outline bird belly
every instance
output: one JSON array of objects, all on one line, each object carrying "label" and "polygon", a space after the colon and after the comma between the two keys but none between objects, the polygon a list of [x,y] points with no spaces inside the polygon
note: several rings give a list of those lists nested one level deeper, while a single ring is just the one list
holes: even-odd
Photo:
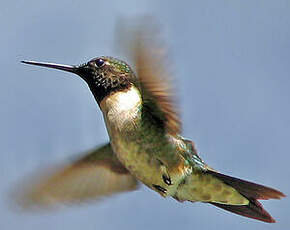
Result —
[{"label": "bird belly", "polygon": [[112,139],[111,142],[113,148],[118,158],[121,162],[130,172],[133,175],[139,180],[152,189],[156,191],[161,195],[165,197],[166,196],[175,194],[176,189],[179,183],[180,178],[182,175],[182,173],[177,173],[172,170],[168,169],[168,174],[170,174],[171,185],[167,184],[164,180],[164,167],[156,157],[152,156],[152,153],[141,144],[135,143],[134,142],[129,144],[123,142],[117,138],[118,139]]},{"label": "bird belly", "polygon": [[188,166],[185,165],[185,161],[177,151],[174,145],[172,145],[166,136],[161,136],[156,132],[147,130],[146,132],[136,130],[133,132],[121,132],[115,129],[110,126],[109,129],[110,140],[113,150],[122,164],[128,169],[132,175],[150,188],[156,191],[164,197],[169,196],[174,196],[178,186],[188,172]]},{"label": "bird belly", "polygon": [[[184,160],[177,154],[173,145],[162,131],[152,123],[150,119],[144,120],[144,115],[142,118],[142,101],[138,92],[135,87],[132,87],[125,92],[116,93],[103,100],[100,105],[102,109],[111,144],[114,151],[120,161],[130,172],[134,176],[139,180],[152,189],[158,192],[163,196],[174,195],[178,186],[184,175]],[[169,175],[170,181],[163,179]]]}]

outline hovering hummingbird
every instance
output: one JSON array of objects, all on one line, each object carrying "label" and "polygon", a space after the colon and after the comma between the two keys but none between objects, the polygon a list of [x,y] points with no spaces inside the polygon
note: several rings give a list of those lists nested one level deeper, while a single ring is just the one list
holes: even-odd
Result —
[{"label": "hovering hummingbird", "polygon": [[104,56],[95,58],[82,65],[75,66],[29,61],[22,61],[23,63],[61,70],[73,73],[81,77],[88,85],[94,97],[102,112],[110,140],[107,144],[97,148],[72,164],[57,171],[31,186],[25,197],[27,203],[32,204],[50,205],[56,203],[64,203],[81,202],[93,199],[97,199],[121,192],[135,190],[138,186],[138,180],[164,197],[172,197],[180,202],[187,201],[208,203],[231,212],[244,216],[269,223],[276,222],[257,200],[262,199],[278,199],[286,195],[277,190],[257,184],[222,174],[209,167],[199,156],[193,142],[181,136],[181,124],[176,104],[174,103],[173,92],[169,82],[167,69],[163,62],[164,54],[155,41],[148,43],[142,34],[135,35],[135,41],[130,45],[134,60],[136,75],[126,62],[112,57]]}]

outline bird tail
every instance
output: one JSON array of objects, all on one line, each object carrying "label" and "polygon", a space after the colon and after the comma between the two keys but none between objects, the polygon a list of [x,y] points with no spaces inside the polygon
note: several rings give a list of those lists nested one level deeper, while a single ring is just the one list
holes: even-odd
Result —
[{"label": "bird tail", "polygon": [[275,221],[267,211],[265,210],[260,202],[258,202],[258,199],[264,200],[271,199],[279,199],[286,196],[283,193],[277,190],[261,185],[250,182],[236,178],[225,175],[214,171],[209,170],[205,173],[211,175],[217,178],[222,181],[226,184],[232,187],[236,190],[242,195],[250,201],[247,205],[231,205],[212,202],[207,202],[213,205],[226,210],[246,217],[251,218],[270,223],[274,223]]}]

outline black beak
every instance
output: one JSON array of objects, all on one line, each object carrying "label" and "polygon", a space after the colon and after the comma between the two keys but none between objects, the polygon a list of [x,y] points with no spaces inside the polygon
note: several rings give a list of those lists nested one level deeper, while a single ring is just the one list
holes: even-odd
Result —
[{"label": "black beak", "polygon": [[30,61],[20,61],[23,63],[33,65],[45,67],[50,68],[56,69],[60,70],[77,74],[79,74],[79,67],[77,66],[66,65],[51,63],[40,62]]}]

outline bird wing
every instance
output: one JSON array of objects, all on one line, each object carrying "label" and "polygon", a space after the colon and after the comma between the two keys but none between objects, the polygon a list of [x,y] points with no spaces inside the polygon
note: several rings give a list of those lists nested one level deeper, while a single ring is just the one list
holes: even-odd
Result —
[{"label": "bird wing", "polygon": [[115,194],[121,192],[135,190],[138,186],[137,180],[135,179],[119,161],[113,152],[110,144],[106,144],[89,152],[82,158],[69,165],[67,165],[56,170],[51,173],[43,173],[37,178],[29,179],[29,182],[25,184],[26,185],[17,189],[20,191],[20,196],[18,196],[21,206],[25,208],[34,207],[52,207],[59,203],[78,203],[93,199],[97,199]]},{"label": "bird wing", "polygon": [[133,58],[134,58],[137,75],[140,82],[140,87],[144,103],[144,108],[154,116],[164,127],[169,133],[180,133],[181,129],[181,124],[178,111],[177,106],[174,102],[173,91],[169,78],[170,74],[168,69],[170,69],[170,65],[165,65],[166,55],[166,48],[160,43],[156,37],[159,34],[157,29],[144,24],[135,31],[133,44],[131,43]]}]

